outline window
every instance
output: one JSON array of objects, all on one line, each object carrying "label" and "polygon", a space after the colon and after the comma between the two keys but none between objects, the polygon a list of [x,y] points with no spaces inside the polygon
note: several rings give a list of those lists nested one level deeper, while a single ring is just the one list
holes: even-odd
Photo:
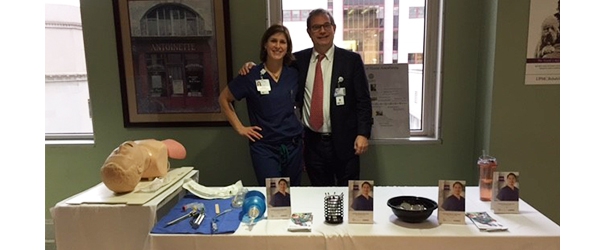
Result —
[{"label": "window", "polygon": [[311,10],[301,9],[294,9],[292,10],[283,10],[283,22],[295,22],[306,21]]},{"label": "window", "polygon": [[438,106],[439,98],[440,77],[442,20],[441,11],[443,1],[411,0],[322,0],[306,1],[284,0],[269,0],[270,10],[277,10],[270,13],[271,23],[282,22],[289,30],[293,39],[293,52],[312,47],[312,43],[305,33],[307,15],[299,21],[293,18],[288,18],[288,13],[321,8],[328,9],[334,17],[337,27],[335,35],[335,45],[354,51],[360,54],[366,64],[382,64],[409,63],[409,91],[410,135],[409,141],[428,140],[437,140],[439,136],[439,110]]},{"label": "window", "polygon": [[72,140],[82,139],[86,140],[93,139],[93,132],[91,119],[88,87],[80,12],[79,0],[46,0],[45,10],[45,127],[46,141],[67,139]]},{"label": "window", "polygon": [[151,10],[141,19],[140,29],[140,36],[155,36],[159,37],[172,36],[186,36],[209,35],[206,30],[203,29],[205,21],[191,10],[185,7],[172,4],[165,4],[157,6]]},{"label": "window", "polygon": [[409,7],[409,19],[413,19],[424,18],[424,7]]}]

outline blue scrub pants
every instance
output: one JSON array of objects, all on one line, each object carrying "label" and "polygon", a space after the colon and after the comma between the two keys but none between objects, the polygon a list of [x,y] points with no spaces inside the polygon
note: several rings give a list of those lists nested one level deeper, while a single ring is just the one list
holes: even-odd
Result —
[{"label": "blue scrub pants", "polygon": [[302,157],[303,143],[301,136],[297,136],[292,141],[285,143],[271,144],[258,141],[250,144],[250,152],[252,163],[258,182],[260,186],[265,186],[265,179],[269,178],[290,177],[290,186],[300,186],[303,168],[303,161]]}]

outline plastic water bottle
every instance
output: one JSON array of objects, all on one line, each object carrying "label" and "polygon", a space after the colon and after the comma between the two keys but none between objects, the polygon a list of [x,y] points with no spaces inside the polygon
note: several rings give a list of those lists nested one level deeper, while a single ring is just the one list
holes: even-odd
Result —
[{"label": "plastic water bottle", "polygon": [[480,201],[491,201],[492,195],[493,175],[497,168],[497,158],[487,155],[485,151],[483,151],[483,155],[479,157],[478,161],[479,173],[479,185]]}]

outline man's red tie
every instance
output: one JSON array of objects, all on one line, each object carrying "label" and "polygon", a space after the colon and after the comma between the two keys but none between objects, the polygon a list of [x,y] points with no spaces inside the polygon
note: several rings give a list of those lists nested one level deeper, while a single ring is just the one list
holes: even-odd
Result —
[{"label": "man's red tie", "polygon": [[316,66],[314,83],[312,93],[311,99],[310,114],[310,124],[312,129],[317,132],[322,127],[323,123],[323,79],[321,67],[321,62],[325,56],[324,54],[318,54],[318,60]]}]

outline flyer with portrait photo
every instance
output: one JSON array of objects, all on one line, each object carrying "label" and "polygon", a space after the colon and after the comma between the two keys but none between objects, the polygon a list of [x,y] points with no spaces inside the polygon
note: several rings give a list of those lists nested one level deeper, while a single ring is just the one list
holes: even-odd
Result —
[{"label": "flyer with portrait photo", "polygon": [[438,222],[441,224],[465,224],[465,192],[466,182],[463,180],[439,180],[438,187]]},{"label": "flyer with portrait photo", "polygon": [[374,182],[371,180],[349,180],[348,184],[349,192],[349,199],[348,201],[349,207],[348,211],[349,223],[368,224],[373,224],[374,201],[373,203],[374,193]]},{"label": "flyer with portrait photo", "polygon": [[266,193],[267,203],[268,219],[289,219],[291,214],[291,209],[290,184],[290,177],[283,177],[281,178],[266,178]]},{"label": "flyer with portrait photo", "polygon": [[491,207],[495,213],[519,213],[519,172],[495,172],[493,176],[492,199]]}]

